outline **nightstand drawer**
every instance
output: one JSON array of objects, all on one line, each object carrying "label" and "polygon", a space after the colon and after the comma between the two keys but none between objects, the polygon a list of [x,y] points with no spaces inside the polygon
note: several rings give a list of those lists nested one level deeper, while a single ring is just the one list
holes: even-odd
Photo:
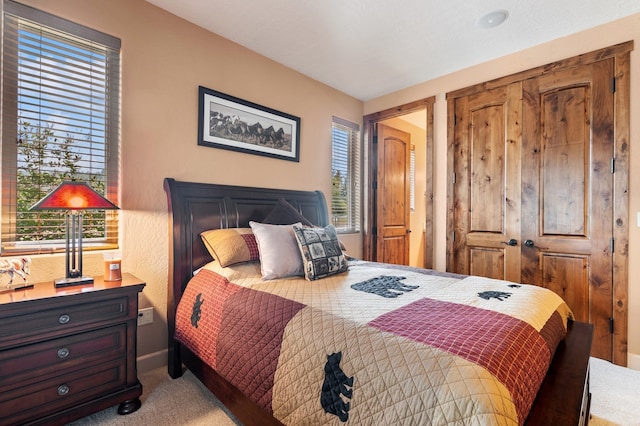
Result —
[{"label": "nightstand drawer", "polygon": [[0,352],[0,392],[5,392],[15,387],[27,385],[47,377],[58,376],[73,369],[82,368],[112,360],[126,357],[126,324],[120,325],[50,340],[34,344],[18,347]]},{"label": "nightstand drawer", "polygon": [[128,317],[135,318],[136,313],[128,312],[128,298],[124,296],[110,299],[64,306],[58,306],[54,308],[10,317],[2,319],[2,324],[0,328],[0,349],[6,344],[19,339],[21,343],[33,340],[40,340],[44,337],[49,338],[82,330],[95,326],[99,323],[107,324],[125,321]]},{"label": "nightstand drawer", "polygon": [[56,288],[52,282],[39,283],[22,291],[0,293],[0,425],[31,425],[62,426],[74,420],[117,404],[123,413],[130,413],[140,408],[142,387],[137,378],[136,359],[138,296],[146,284],[133,275],[124,273],[120,282],[106,282],[100,277],[94,277],[94,283],[66,288]]},{"label": "nightstand drawer", "polygon": [[67,408],[115,390],[125,387],[126,383],[125,361],[112,361],[112,362],[77,371],[61,377],[52,378],[48,380],[17,388],[13,391],[0,394],[0,425],[21,424],[40,417],[45,414]]}]

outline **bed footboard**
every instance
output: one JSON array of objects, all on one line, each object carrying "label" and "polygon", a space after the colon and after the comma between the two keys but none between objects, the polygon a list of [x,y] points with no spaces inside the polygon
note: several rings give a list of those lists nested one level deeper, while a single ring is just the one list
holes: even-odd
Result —
[{"label": "bed footboard", "polygon": [[553,424],[572,425],[584,425],[588,423],[590,403],[589,380],[589,366],[590,354],[593,332],[593,325],[579,322],[569,322],[567,336],[558,346],[548,372],[543,382],[527,419],[524,425],[549,425]]}]

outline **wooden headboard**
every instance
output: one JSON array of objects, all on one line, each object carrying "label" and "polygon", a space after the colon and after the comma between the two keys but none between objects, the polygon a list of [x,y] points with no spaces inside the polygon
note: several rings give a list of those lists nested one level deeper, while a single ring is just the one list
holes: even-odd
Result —
[{"label": "wooden headboard", "polygon": [[321,191],[303,191],[246,187],[177,181],[172,178],[165,178],[164,187],[168,200],[169,222],[169,268],[167,310],[169,327],[169,350],[172,351],[173,339],[173,332],[175,325],[175,310],[187,283],[196,270],[212,260],[199,235],[204,231],[214,229],[240,227],[249,227],[249,221],[262,221],[280,198],[284,198],[312,223],[319,226],[325,226],[330,222],[325,197]]}]

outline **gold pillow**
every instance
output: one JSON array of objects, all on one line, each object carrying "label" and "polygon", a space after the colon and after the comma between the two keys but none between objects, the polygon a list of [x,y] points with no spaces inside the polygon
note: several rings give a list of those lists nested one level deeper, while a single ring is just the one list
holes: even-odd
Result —
[{"label": "gold pillow", "polygon": [[213,258],[219,262],[222,267],[226,267],[232,264],[259,260],[258,246],[255,237],[250,228],[231,228],[227,229],[219,229],[204,231],[200,235],[207,249]]}]

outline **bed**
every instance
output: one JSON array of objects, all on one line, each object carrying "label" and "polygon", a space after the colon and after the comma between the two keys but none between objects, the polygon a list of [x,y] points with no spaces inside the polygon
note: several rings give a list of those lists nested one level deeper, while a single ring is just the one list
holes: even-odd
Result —
[{"label": "bed", "polygon": [[[302,244],[305,232],[315,238],[331,240],[326,201],[321,192],[272,189],[176,181],[166,177],[164,187],[168,198],[170,254],[167,309],[168,335],[168,372],[173,379],[182,376],[185,366],[244,424],[438,424],[487,424],[568,425],[587,424],[589,408],[589,356],[593,326],[571,320],[571,312],[557,296],[532,286],[357,260],[336,254],[341,261],[328,264],[303,259],[305,277],[262,280],[268,261],[259,262],[252,248],[252,261],[227,266],[213,259],[201,235],[218,229],[229,233],[251,228],[264,256],[264,236],[276,229],[263,224],[283,202],[309,223],[294,226],[300,252],[308,256],[312,246]],[[517,305],[525,293],[527,299],[544,301],[539,311]],[[225,302],[225,309],[208,310],[213,300]],[[217,348],[205,341],[211,333],[216,335]],[[407,316],[411,317],[417,328],[407,330]],[[478,336],[478,330],[485,332],[490,338]],[[357,294],[351,301],[346,294]],[[265,310],[267,318],[257,316]],[[530,318],[522,312],[533,311]]]}]

